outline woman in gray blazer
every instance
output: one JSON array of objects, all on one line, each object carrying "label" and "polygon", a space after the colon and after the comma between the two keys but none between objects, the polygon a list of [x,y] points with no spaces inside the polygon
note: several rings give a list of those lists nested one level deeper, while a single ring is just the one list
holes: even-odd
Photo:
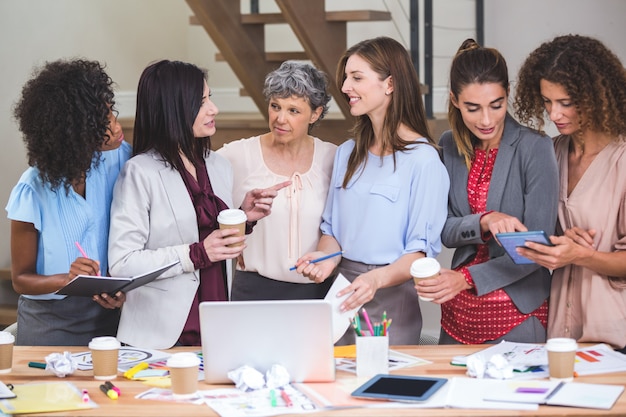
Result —
[{"label": "woman in gray blazer", "polygon": [[459,343],[496,343],[502,340],[533,343],[545,342],[550,282],[550,271],[536,264],[516,265],[494,238],[495,233],[534,230],[543,230],[549,234],[553,232],[556,224],[558,183],[556,160],[550,138],[520,125],[507,112],[509,85],[507,66],[501,54],[495,49],[481,47],[469,38],[462,45],[453,60],[450,77],[449,119],[452,130],[444,133],[440,140],[444,162],[451,179],[447,219],[442,235],[444,246],[455,248],[451,270],[444,269],[438,278],[427,280],[417,286],[418,293],[441,305],[442,312],[440,344]]},{"label": "woman in gray blazer", "polygon": [[[132,345],[157,349],[168,348],[174,345],[200,345],[198,305],[204,301],[223,301],[228,299],[226,267],[231,265],[227,261],[240,255],[245,247],[244,237],[234,236],[236,229],[220,230],[216,221],[219,211],[233,206],[232,197],[233,172],[229,162],[210,150],[210,136],[215,133],[215,118],[219,109],[211,102],[205,72],[191,64],[163,60],[148,66],[141,75],[138,87],[133,156],[124,167],[115,186],[112,206],[109,242],[109,257],[111,276],[134,276],[174,261],[180,262],[153,282],[129,292],[122,312],[117,336],[120,341]],[[273,199],[280,189],[291,183],[287,182],[263,190],[257,189],[247,192],[241,207],[247,215],[247,234],[251,231],[254,222],[269,214]]]}]

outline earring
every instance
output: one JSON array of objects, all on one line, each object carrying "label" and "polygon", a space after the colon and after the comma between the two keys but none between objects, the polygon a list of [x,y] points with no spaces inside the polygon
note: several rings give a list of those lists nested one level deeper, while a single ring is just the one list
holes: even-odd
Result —
[{"label": "earring", "polygon": [[389,96],[391,93],[391,91],[387,91],[386,93],[385,91],[385,95]]}]

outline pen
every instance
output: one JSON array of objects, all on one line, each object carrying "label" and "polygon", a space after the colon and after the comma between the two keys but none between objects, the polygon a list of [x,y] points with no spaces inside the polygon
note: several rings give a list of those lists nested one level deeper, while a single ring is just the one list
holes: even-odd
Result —
[{"label": "pen", "polygon": [[[338,256],[343,254],[343,251],[339,251],[337,252],[320,257],[309,261],[311,264],[323,261],[333,257]],[[296,267],[298,266],[293,266],[288,270],[292,271],[298,268]]]},{"label": "pen", "polygon": [[82,392],[82,400],[84,403],[88,403],[90,402],[90,398],[87,389],[83,389]]},{"label": "pen", "polygon": [[[90,259],[82,247],[79,243],[80,242],[76,241],[75,244],[77,248],[81,254],[84,258]],[[100,274],[98,273],[97,275],[99,276]]]},{"label": "pen", "polygon": [[101,384],[99,387],[102,392],[106,394],[109,398],[113,400],[117,400],[118,396],[117,392],[116,392],[113,390],[108,388],[105,384]]},{"label": "pen", "polygon": [[287,407],[292,407],[293,405],[293,404],[289,396],[284,389],[285,388],[281,388],[281,396],[285,403]]},{"label": "pen", "polygon": [[36,362],[30,362],[29,361],[28,366],[32,368],[36,368],[45,369],[46,367],[46,363]]}]

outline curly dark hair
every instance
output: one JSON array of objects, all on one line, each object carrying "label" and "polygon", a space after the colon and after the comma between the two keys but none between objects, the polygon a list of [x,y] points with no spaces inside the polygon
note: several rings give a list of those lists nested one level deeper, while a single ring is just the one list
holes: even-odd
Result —
[{"label": "curly dark hair", "polygon": [[96,157],[96,166],[100,160],[100,150],[104,142],[109,140],[109,115],[114,105],[113,81],[104,70],[104,66],[97,62],[80,59],[49,61],[41,67],[35,69],[32,77],[23,87],[21,96],[14,109],[14,116],[17,121],[27,149],[28,164],[37,168],[43,181],[48,182],[54,191],[63,186],[68,193],[72,183],[83,180]]},{"label": "curly dark hair", "polygon": [[558,36],[551,41],[544,43],[529,55],[519,71],[515,97],[516,114],[520,121],[539,130],[543,130],[545,109],[539,83],[542,79],[562,86],[570,97],[581,120],[581,131],[590,130],[603,132],[617,138],[626,134],[626,70],[616,55],[597,39],[579,35]]}]

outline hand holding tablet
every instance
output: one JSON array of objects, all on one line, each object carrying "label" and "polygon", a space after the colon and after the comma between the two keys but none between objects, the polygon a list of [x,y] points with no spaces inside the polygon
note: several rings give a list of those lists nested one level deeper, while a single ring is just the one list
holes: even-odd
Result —
[{"label": "hand holding tablet", "polygon": [[519,247],[525,247],[525,243],[529,241],[542,244],[549,246],[553,246],[547,234],[543,231],[528,231],[524,232],[497,233],[495,236],[507,253],[512,259],[515,264],[531,264],[535,262],[517,253],[516,248]]}]

